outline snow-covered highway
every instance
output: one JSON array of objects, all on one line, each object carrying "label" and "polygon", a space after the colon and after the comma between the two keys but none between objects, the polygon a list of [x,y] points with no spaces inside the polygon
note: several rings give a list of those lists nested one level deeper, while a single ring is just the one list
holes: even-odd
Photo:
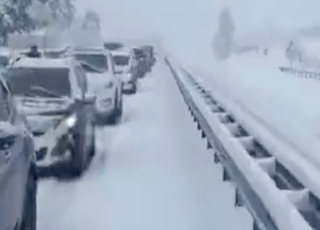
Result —
[{"label": "snow-covered highway", "polygon": [[252,228],[252,219],[246,209],[235,209],[234,204],[234,189],[232,185],[222,182],[222,171],[221,166],[213,164],[213,157],[212,150],[206,150],[206,142],[202,139],[194,124],[176,84],[168,67],[160,60],[149,76],[139,82],[139,89],[137,94],[126,98],[124,115],[122,121],[118,126],[101,128],[97,132],[97,154],[88,171],[79,181],[63,181],[49,180],[40,182],[38,200],[38,226],[40,230],[102,230],[106,229],[111,230],[177,230],[248,229]]}]

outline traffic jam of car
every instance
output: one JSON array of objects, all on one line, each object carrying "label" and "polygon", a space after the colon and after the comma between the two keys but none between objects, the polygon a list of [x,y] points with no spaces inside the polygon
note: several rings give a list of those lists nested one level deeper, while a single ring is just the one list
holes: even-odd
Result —
[{"label": "traffic jam of car", "polygon": [[117,125],[121,120],[124,104],[124,95],[132,95],[138,92],[139,88],[138,81],[152,71],[156,58],[152,46],[129,47],[117,42],[107,42],[99,47],[64,47],[60,49],[39,50],[37,46],[32,46],[25,50],[0,50],[0,107],[0,169],[0,230],[36,230],[37,214],[37,181],[48,177],[61,178],[78,178],[84,174],[95,154],[95,126]]}]

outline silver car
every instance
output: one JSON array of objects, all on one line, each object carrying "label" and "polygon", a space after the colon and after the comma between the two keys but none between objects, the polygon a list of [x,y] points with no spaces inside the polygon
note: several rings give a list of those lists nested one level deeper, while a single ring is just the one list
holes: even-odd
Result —
[{"label": "silver car", "polygon": [[0,230],[36,230],[36,195],[37,191],[35,153],[33,140],[31,132],[28,128],[26,120],[22,115],[18,113],[7,86],[4,81],[0,79],[0,166]]}]

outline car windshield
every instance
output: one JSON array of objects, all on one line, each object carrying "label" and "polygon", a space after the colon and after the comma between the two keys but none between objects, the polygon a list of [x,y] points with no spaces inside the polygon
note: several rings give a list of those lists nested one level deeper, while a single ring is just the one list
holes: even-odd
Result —
[{"label": "car windshield", "polygon": [[144,54],[143,50],[139,49],[133,49],[135,57],[138,58],[145,58],[145,52]]},{"label": "car windshield", "polygon": [[113,59],[116,65],[119,66],[125,66],[129,64],[129,56],[127,55],[113,55]]},{"label": "car windshield", "polygon": [[86,62],[80,62],[80,63],[82,67],[86,73],[102,73],[102,71],[101,71],[95,67],[91,65]]},{"label": "car windshield", "polygon": [[46,57],[56,59],[61,58],[62,54],[62,52],[56,51],[47,51],[49,52],[45,52],[44,54]]},{"label": "car windshield", "polygon": [[10,68],[4,75],[12,92],[13,95],[19,96],[42,97],[54,97],[71,96],[71,85],[69,77],[69,69],[65,68]]},{"label": "car windshield", "polygon": [[75,57],[78,60],[82,62],[86,62],[91,65],[94,66],[99,69],[104,70],[102,71],[107,71],[108,69],[107,59],[105,55],[101,54],[76,54]]}]

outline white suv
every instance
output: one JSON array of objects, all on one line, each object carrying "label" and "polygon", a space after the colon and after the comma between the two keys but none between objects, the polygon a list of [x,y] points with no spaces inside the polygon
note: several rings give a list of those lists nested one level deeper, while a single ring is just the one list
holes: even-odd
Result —
[{"label": "white suv", "polygon": [[96,111],[96,117],[98,122],[109,123],[114,124],[118,122],[122,115],[122,84],[120,79],[115,76],[115,72],[114,65],[110,52],[106,50],[102,46],[102,48],[74,49],[68,51],[65,55],[74,57],[82,66],[86,72],[88,84],[88,90],[97,96],[96,105],[95,107]]},{"label": "white suv", "polygon": [[111,51],[111,52],[115,66],[115,73],[119,76],[122,81],[123,85],[123,92],[126,93],[135,93],[137,88],[137,82],[138,78],[137,65],[138,64],[130,50],[117,50],[115,51]]}]

